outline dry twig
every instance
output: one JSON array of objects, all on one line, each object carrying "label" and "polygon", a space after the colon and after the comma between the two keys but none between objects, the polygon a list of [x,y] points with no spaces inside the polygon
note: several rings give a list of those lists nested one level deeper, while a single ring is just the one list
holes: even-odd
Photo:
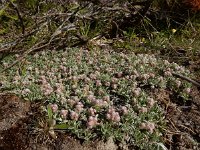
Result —
[{"label": "dry twig", "polygon": [[179,74],[173,72],[172,74],[177,77],[187,81],[195,85],[195,86],[200,87],[200,83],[193,80],[180,74]]},{"label": "dry twig", "polygon": [[[25,58],[26,56],[32,52],[40,49],[45,47],[49,45],[49,43],[45,44],[44,43],[46,42],[42,41],[38,43],[32,47],[27,51],[20,57],[15,61],[7,67],[0,72],[1,73],[2,73],[8,69],[9,69]],[[40,46],[38,46],[42,44],[43,44],[45,45]]]}]

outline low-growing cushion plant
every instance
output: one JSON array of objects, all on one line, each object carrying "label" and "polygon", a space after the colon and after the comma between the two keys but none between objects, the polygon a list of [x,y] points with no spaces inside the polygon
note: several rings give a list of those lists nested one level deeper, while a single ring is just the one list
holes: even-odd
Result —
[{"label": "low-growing cushion plant", "polygon": [[[111,137],[116,141],[142,149],[157,149],[160,143],[162,135],[162,128],[164,125],[164,114],[156,99],[156,93],[161,89],[172,91],[176,96],[186,100],[189,96],[191,84],[174,77],[173,72],[186,76],[190,75],[189,71],[175,63],[169,63],[169,61],[157,59],[154,55],[140,54],[136,55],[133,53],[126,54],[108,50],[96,50],[90,51],[82,49],[67,49],[64,51],[43,51],[29,56],[17,65],[5,71],[1,76],[1,90],[13,92],[27,100],[44,100],[48,104],[44,107],[49,120],[53,122],[52,126],[54,130],[61,129],[79,138],[87,140],[100,139],[106,139]],[[1,69],[5,68],[15,59],[19,56],[17,55],[4,59]]]}]

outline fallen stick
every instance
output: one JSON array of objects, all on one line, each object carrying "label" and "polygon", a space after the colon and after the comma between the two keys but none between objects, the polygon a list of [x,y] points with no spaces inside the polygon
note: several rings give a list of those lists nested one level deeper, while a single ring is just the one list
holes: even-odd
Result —
[{"label": "fallen stick", "polygon": [[34,47],[37,45],[39,45],[43,43],[44,41],[38,43],[32,47],[27,51],[20,57],[10,65],[1,71],[0,73],[2,73],[8,69],[9,69],[15,65],[20,61],[24,59],[27,55],[34,51],[38,50],[45,47],[49,45],[49,43],[42,45],[38,47]]},{"label": "fallen stick", "polygon": [[192,83],[193,84],[198,87],[200,87],[200,83],[191,79],[180,74],[174,73],[174,72],[171,74],[177,77]]}]

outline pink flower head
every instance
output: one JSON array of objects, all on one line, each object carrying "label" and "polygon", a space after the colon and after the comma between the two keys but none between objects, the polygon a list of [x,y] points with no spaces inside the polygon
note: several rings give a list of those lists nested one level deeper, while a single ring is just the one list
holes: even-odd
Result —
[{"label": "pink flower head", "polygon": [[63,95],[61,98],[61,104],[65,104],[67,101],[65,97]]},{"label": "pink flower head", "polygon": [[64,63],[66,60],[66,58],[64,57],[61,59]]},{"label": "pink flower head", "polygon": [[113,108],[109,108],[108,111],[108,113],[113,114],[111,113],[115,112],[115,109]]},{"label": "pink flower head", "polygon": [[95,116],[96,117],[90,116],[87,122],[87,126],[88,128],[92,128],[97,125],[99,124],[98,121],[97,117]]},{"label": "pink flower head", "polygon": [[108,113],[107,112],[106,117],[108,120],[111,120],[111,115],[112,114]]},{"label": "pink flower head", "polygon": [[181,85],[181,81],[180,80],[176,80],[175,82],[177,87],[180,87]]},{"label": "pink flower head", "polygon": [[114,108],[109,108],[108,113],[107,111],[106,117],[107,119],[115,122],[120,122],[120,116],[118,112],[116,112]]},{"label": "pink flower head", "polygon": [[99,95],[104,95],[104,91],[101,89],[99,89],[98,92]]},{"label": "pink flower head", "polygon": [[94,95],[90,95],[86,98],[91,102],[95,100],[95,99]]},{"label": "pink flower head", "polygon": [[140,129],[146,129],[146,123],[141,123],[140,125]]},{"label": "pink flower head", "polygon": [[160,82],[163,82],[164,80],[164,78],[162,76],[158,78],[159,83]]},{"label": "pink flower head", "polygon": [[50,84],[46,82],[47,83],[43,83],[42,87],[41,85],[41,90],[43,91],[45,96],[46,96],[50,95],[53,91],[53,89]]},{"label": "pink flower head", "polygon": [[124,115],[128,114],[128,110],[127,107],[123,106],[121,108],[122,112]]},{"label": "pink flower head", "polygon": [[103,101],[102,104],[104,106],[108,106],[108,102],[107,101]]},{"label": "pink flower head", "polygon": [[171,71],[165,71],[164,74],[166,76],[172,76],[172,75]]},{"label": "pink flower head", "polygon": [[71,98],[76,102],[79,102],[80,98],[79,100],[78,96],[75,96]]},{"label": "pink flower head", "polygon": [[85,85],[83,89],[85,92],[88,92],[90,89],[89,85]]},{"label": "pink flower head", "polygon": [[78,78],[75,76],[74,77],[73,75],[72,80],[76,82],[78,81]]},{"label": "pink flower head", "polygon": [[96,80],[96,86],[98,86],[98,87],[102,85],[100,80]]},{"label": "pink flower head", "polygon": [[117,89],[117,84],[112,84],[112,88],[115,89]]},{"label": "pink flower head", "polygon": [[118,82],[118,79],[116,78],[112,78],[111,81],[114,85],[115,84]]},{"label": "pink flower head", "polygon": [[137,70],[135,70],[134,69],[133,74],[135,77],[135,78],[139,76],[139,74]]},{"label": "pink flower head", "polygon": [[105,86],[109,87],[110,86],[110,82],[105,82]]},{"label": "pink flower head", "polygon": [[31,93],[30,89],[27,88],[23,90],[22,93],[24,95]]},{"label": "pink flower head", "polygon": [[110,73],[111,71],[112,73],[113,68],[106,68],[105,70]]},{"label": "pink flower head", "polygon": [[77,87],[77,85],[75,83],[73,86],[72,84],[72,89],[74,89],[74,91]]},{"label": "pink flower head", "polygon": [[147,113],[148,111],[146,107],[141,107],[139,111],[139,112],[143,113]]},{"label": "pink flower head", "polygon": [[187,88],[183,90],[188,94],[192,91],[191,90],[190,88]]},{"label": "pink flower head", "polygon": [[140,128],[140,129],[144,129],[149,131],[150,133],[154,133],[153,132],[155,128],[155,124],[151,122],[147,122],[145,123],[141,123]]},{"label": "pink flower head", "polygon": [[130,78],[131,80],[131,76],[127,75],[126,77],[125,75],[125,79],[129,80]]},{"label": "pink flower head", "polygon": [[5,67],[9,66],[8,65],[8,63],[4,62],[3,65]]},{"label": "pink flower head", "polygon": [[76,111],[71,111],[70,116],[71,119],[77,121],[79,117],[78,113],[74,112]]},{"label": "pink flower head", "polygon": [[84,106],[82,102],[77,102],[77,105],[80,105],[82,108]]},{"label": "pink flower head", "polygon": [[[40,77],[42,81],[46,81],[46,77],[42,75],[41,77],[40,75]],[[37,68],[36,67],[36,69],[37,69]]]},{"label": "pink flower head", "polygon": [[93,62],[94,61],[90,60],[89,59],[88,64],[93,64]]},{"label": "pink flower head", "polygon": [[123,74],[122,72],[118,72],[117,75],[118,78],[121,78]]},{"label": "pink flower head", "polygon": [[96,74],[90,74],[89,77],[94,80],[96,80],[97,79]]},{"label": "pink flower head", "polygon": [[17,74],[14,78],[15,81],[20,80],[22,78],[18,75]]},{"label": "pink flower head", "polygon": [[155,103],[154,99],[149,97],[147,98],[147,102],[150,108],[153,107],[153,106]]},{"label": "pink flower head", "polygon": [[62,118],[66,118],[67,114],[68,114],[68,110],[66,110],[62,109],[60,113]]},{"label": "pink flower head", "polygon": [[120,116],[118,112],[116,112],[113,120],[115,122],[120,122]]},{"label": "pink flower head", "polygon": [[81,112],[83,110],[83,106],[85,106],[80,102],[78,102],[75,108],[78,112]]},{"label": "pink flower head", "polygon": [[88,109],[88,111],[91,116],[95,116],[96,110],[97,109],[95,109],[91,107],[91,108]]},{"label": "pink flower head", "polygon": [[[95,71],[95,75],[100,76],[100,72],[99,71]],[[99,70],[99,68],[95,68],[98,70]]]},{"label": "pink flower head", "polygon": [[91,91],[88,91],[89,96],[90,95],[94,95],[95,94]]},{"label": "pink flower head", "polygon": [[155,76],[155,74],[153,73],[149,73],[149,76],[152,78],[156,77]]},{"label": "pink flower head", "polygon": [[83,80],[87,83],[89,83],[91,81],[90,78],[87,77]]},{"label": "pink flower head", "polygon": [[147,129],[151,132],[149,133],[153,133],[153,132],[155,128],[155,124],[151,122],[148,122],[147,125]]},{"label": "pink flower head", "polygon": [[102,99],[96,99],[92,101],[93,104],[97,106],[103,106],[103,102]]},{"label": "pink flower head", "polygon": [[144,80],[145,80],[149,79],[150,75],[146,74],[142,74],[144,75],[142,76]]},{"label": "pink flower head", "polygon": [[139,88],[134,88],[132,91],[135,96],[138,97],[140,95],[141,91],[141,89]]},{"label": "pink flower head", "polygon": [[81,112],[83,109],[84,108],[80,105],[76,105],[75,109],[76,109],[77,112]]},{"label": "pink flower head", "polygon": [[76,102],[74,100],[70,99],[68,99],[67,102],[70,106],[74,106]]},{"label": "pink flower head", "polygon": [[51,104],[51,106],[50,106],[52,110],[52,112],[55,112],[53,113],[57,112],[58,108],[58,105],[56,104]]},{"label": "pink flower head", "polygon": [[57,88],[55,92],[60,95],[62,95],[62,89],[61,88]]},{"label": "pink flower head", "polygon": [[106,96],[104,96],[103,99],[105,101],[110,102],[110,96],[108,95]]},{"label": "pink flower head", "polygon": [[164,64],[167,65],[169,65],[170,64],[168,60],[164,60]]}]

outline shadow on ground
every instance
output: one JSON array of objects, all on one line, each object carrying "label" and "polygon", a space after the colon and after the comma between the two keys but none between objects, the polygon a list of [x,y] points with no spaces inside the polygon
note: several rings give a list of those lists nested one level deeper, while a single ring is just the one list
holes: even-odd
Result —
[{"label": "shadow on ground", "polygon": [[81,143],[81,142],[73,138],[62,133],[58,133],[56,139],[52,139],[49,135],[47,130],[45,130],[45,123],[42,121],[44,114],[41,113],[40,109],[41,103],[36,102],[31,104],[31,103],[20,100],[19,98],[13,95],[1,95],[0,98],[0,149],[3,150],[61,150],[96,150],[94,149],[103,150],[116,150],[117,147],[111,138],[107,142],[99,141],[85,143]]}]

